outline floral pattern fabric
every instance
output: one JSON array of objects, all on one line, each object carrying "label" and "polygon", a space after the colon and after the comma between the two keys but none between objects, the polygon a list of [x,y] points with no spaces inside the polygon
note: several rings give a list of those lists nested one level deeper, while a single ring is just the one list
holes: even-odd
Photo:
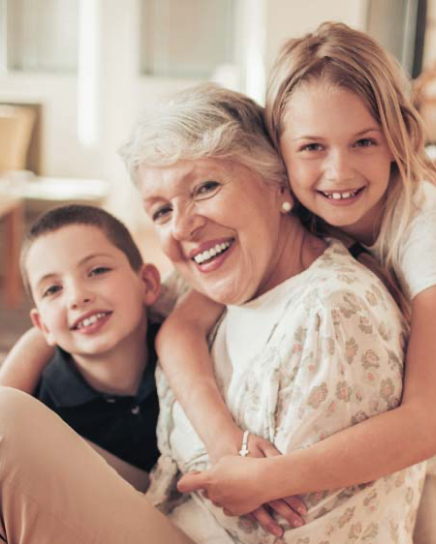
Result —
[{"label": "floral pattern fabric", "polygon": [[[217,380],[225,401],[238,425],[271,441],[282,452],[306,447],[350,426],[397,406],[400,401],[402,388],[404,327],[399,311],[379,280],[352,258],[340,243],[332,242],[324,254],[305,271],[245,305],[229,307],[214,336],[212,352]],[[305,526],[298,528],[285,527],[284,537],[280,538],[267,534],[249,518],[229,518],[198,493],[187,496],[178,495],[175,484],[181,473],[207,468],[208,462],[207,452],[166,384],[163,374],[158,374],[161,414],[158,428],[159,446],[162,456],[154,475],[149,497],[198,543],[291,544],[411,544],[413,528],[425,470],[423,463],[370,483],[329,492],[313,493],[302,497],[309,509]]]}]

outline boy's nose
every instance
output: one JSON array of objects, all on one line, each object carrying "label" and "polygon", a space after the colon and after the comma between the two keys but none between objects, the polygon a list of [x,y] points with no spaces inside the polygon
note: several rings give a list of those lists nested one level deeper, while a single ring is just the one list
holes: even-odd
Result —
[{"label": "boy's nose", "polygon": [[74,309],[75,308],[79,308],[82,306],[86,305],[91,302],[92,298],[92,294],[85,289],[80,286],[76,285],[70,287],[69,292],[69,306]]}]

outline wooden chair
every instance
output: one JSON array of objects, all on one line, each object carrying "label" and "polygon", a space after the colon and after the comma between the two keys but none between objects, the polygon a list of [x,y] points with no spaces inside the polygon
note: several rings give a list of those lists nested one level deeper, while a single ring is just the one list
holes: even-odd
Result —
[{"label": "wooden chair", "polygon": [[36,113],[33,108],[25,106],[0,105],[0,173],[5,171],[14,170],[22,170],[26,169],[28,149],[32,133],[36,118]]}]

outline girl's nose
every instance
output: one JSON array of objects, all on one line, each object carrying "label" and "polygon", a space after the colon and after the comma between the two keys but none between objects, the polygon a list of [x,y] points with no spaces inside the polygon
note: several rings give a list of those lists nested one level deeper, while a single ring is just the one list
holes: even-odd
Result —
[{"label": "girl's nose", "polygon": [[338,182],[346,181],[351,179],[354,177],[351,163],[350,158],[345,150],[331,150],[326,160],[326,176],[328,180]]}]

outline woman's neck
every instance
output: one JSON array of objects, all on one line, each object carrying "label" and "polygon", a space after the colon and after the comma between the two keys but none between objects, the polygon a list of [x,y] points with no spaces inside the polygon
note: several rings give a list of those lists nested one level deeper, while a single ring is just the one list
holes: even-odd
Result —
[{"label": "woman's neck", "polygon": [[283,222],[279,241],[277,247],[277,259],[270,276],[266,279],[257,295],[264,293],[287,280],[301,273],[305,270],[323,253],[327,246],[326,242],[314,236],[310,233],[301,225],[300,221],[293,217],[286,216]]}]

